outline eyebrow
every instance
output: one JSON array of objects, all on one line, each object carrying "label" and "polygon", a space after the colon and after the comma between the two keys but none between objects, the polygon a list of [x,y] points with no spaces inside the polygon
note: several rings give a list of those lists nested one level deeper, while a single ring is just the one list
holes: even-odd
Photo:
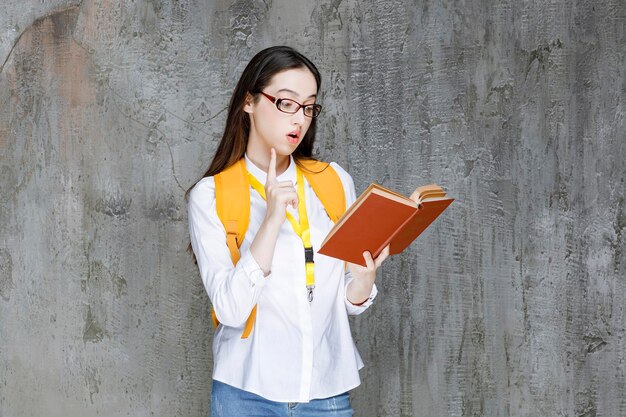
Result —
[{"label": "eyebrow", "polygon": [[[292,90],[285,88],[280,90],[279,90],[275,93],[277,94],[281,92],[287,92],[292,94],[298,97],[300,96],[298,93]],[[316,97],[316,94],[311,94],[307,99],[313,98]]]}]

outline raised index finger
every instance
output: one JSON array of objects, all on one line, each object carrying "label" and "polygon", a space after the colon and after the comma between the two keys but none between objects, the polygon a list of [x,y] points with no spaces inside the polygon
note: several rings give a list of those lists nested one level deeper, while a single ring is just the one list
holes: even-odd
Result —
[{"label": "raised index finger", "polygon": [[267,183],[274,183],[276,180],[276,153],[274,148],[271,148],[270,161],[267,174]]}]

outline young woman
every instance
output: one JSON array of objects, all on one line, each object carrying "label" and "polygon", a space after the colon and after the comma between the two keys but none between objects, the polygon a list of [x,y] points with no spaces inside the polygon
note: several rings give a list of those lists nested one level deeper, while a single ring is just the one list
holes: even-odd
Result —
[{"label": "young woman", "polygon": [[[321,78],[314,64],[292,48],[280,46],[262,50],[247,65],[236,87],[231,100],[224,134],[208,171],[189,192],[189,222],[191,242],[201,276],[219,322],[213,345],[214,369],[211,402],[212,416],[352,416],[352,411],[347,392],[360,384],[358,371],[363,365],[350,334],[348,315],[361,313],[370,306],[376,294],[375,279],[377,269],[388,255],[388,248],[375,260],[367,251],[364,255],[367,267],[349,264],[347,270],[341,261],[314,253],[312,273],[304,263],[309,256],[303,248],[302,226],[309,231],[311,245],[315,253],[333,224],[320,199],[300,173],[305,169],[304,162],[312,158],[316,119],[322,109],[317,100]],[[227,243],[226,229],[216,207],[216,176],[237,163],[245,165],[250,181],[261,185],[249,190],[249,222],[243,242],[238,242],[240,259],[236,263]],[[350,175],[334,162],[329,165],[340,179],[347,207],[355,200],[355,189]],[[248,335],[242,336],[253,310],[256,315]],[[313,275],[314,287],[308,281]]]}]

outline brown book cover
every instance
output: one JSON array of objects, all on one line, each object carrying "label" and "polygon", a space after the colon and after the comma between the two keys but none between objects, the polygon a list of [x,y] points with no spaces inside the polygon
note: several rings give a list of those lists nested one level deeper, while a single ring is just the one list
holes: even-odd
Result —
[{"label": "brown book cover", "polygon": [[448,206],[455,199],[446,197],[446,193],[438,186],[433,184],[424,186],[418,188],[421,202],[419,206],[411,199],[379,185],[371,184],[346,211],[331,230],[322,244],[318,253],[365,266],[362,252],[369,251],[375,259],[389,243],[391,255],[400,253],[428,227]]}]

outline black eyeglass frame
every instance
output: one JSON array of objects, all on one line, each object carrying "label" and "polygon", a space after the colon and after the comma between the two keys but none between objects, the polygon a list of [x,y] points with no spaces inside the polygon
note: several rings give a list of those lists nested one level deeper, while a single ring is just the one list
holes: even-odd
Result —
[{"label": "black eyeglass frame", "polygon": [[[309,104],[301,104],[294,100],[286,98],[278,98],[270,95],[264,92],[260,91],[259,93],[266,97],[269,100],[273,102],[278,110],[284,113],[289,114],[294,114],[298,112],[303,107],[303,114],[307,117],[314,118],[318,117],[321,112],[322,108],[320,104],[315,103]],[[281,108],[281,102],[290,102],[296,104],[298,107],[293,111],[287,111]],[[311,115],[307,114],[307,109],[311,109]]]}]

